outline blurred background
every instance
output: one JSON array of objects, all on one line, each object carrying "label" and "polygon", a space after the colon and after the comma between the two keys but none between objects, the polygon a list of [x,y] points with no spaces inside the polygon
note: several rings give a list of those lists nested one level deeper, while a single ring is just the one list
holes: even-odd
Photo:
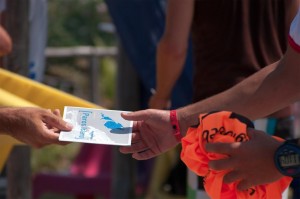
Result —
[{"label": "blurred background", "polygon": [[[116,48],[117,44],[117,37],[106,5],[103,0],[58,0],[56,1],[48,1],[48,34],[46,54],[45,74],[43,83],[90,101],[96,100],[95,103],[109,109],[115,109],[116,71],[116,49],[111,53],[107,53],[109,56],[98,55],[94,57],[85,52],[70,53],[66,56],[61,56],[62,53],[52,53],[62,49],[69,49],[83,47],[100,47],[104,49],[108,47]],[[73,143],[66,146],[50,146],[40,149],[32,149],[31,162],[32,174],[40,172],[55,172],[67,173],[71,163],[78,152],[81,144]],[[98,91],[94,93],[91,87],[91,75],[90,66],[94,64],[98,67],[96,82],[96,88]],[[51,198],[72,198],[74,197],[53,193],[48,193],[42,196],[42,199]],[[97,59],[96,63],[92,62]]]},{"label": "blurred background", "polygon": [[[90,102],[107,109],[133,111],[148,108],[148,101],[151,94],[150,90],[155,88],[156,47],[164,31],[166,0],[57,0],[53,1],[41,0],[0,0],[0,22],[13,39],[13,50],[8,56],[0,57],[0,67]],[[192,181],[187,180],[186,167],[178,164],[179,154],[176,149],[164,154],[159,164],[154,164],[154,158],[146,161],[136,161],[129,155],[124,155],[119,152],[117,147],[112,146],[72,143],[65,146],[59,146],[53,145],[38,149],[31,148],[27,146],[15,146],[4,169],[0,174],[0,199],[96,199],[105,198],[128,199],[186,199],[193,199],[197,197],[196,193],[202,192],[198,186],[197,176],[193,175]],[[171,98],[173,109],[189,104],[192,98],[192,68],[191,47],[189,43],[188,53],[183,71],[173,90]],[[87,189],[93,190],[82,194],[77,191]],[[39,197],[34,197],[37,190],[41,191]],[[80,170],[79,174],[74,174],[74,169]],[[68,194],[60,193],[64,189]],[[41,177],[39,182],[36,176]]]},{"label": "blurred background", "polygon": [[[0,0],[1,25],[6,29],[13,41],[12,53],[0,58],[0,67],[90,102],[107,109],[133,111],[147,108],[147,103],[151,94],[150,90],[155,87],[155,64],[156,46],[164,30],[166,0],[132,0],[128,1],[118,0],[58,0],[54,1],[40,0]],[[14,146],[6,165],[0,176],[0,199],[27,199],[31,198],[38,199],[71,199],[114,198],[121,199],[146,198],[148,187],[151,183],[155,190],[162,188],[163,183],[167,192],[178,190],[168,184],[180,175],[175,174],[168,179],[162,178],[158,171],[157,179],[152,180],[152,170],[154,159],[143,161],[136,161],[129,155],[123,155],[118,151],[118,147],[72,143],[65,146],[48,146],[40,149],[36,149],[25,146]],[[187,58],[190,66],[174,89],[173,102],[174,108],[186,104],[191,98],[191,60]],[[167,176],[177,161],[167,159],[166,164],[161,167],[169,171],[162,176]],[[94,190],[83,194],[77,194],[81,188]],[[181,181],[180,186],[185,186],[185,178],[178,178],[176,182]],[[71,172],[76,168],[81,168],[79,175]],[[98,173],[90,174],[95,171],[89,167],[94,168]],[[93,182],[91,178],[102,182]],[[68,194],[60,193],[64,189]],[[169,198],[177,198],[175,194]],[[39,197],[34,196],[39,191]],[[105,198],[102,192],[108,194]]]}]

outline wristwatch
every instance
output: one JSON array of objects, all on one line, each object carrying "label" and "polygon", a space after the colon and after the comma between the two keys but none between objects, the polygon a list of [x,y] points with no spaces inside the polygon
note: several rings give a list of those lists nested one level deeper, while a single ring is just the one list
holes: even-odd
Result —
[{"label": "wristwatch", "polygon": [[299,139],[295,139],[297,140],[289,140],[284,142],[276,151],[274,157],[275,164],[280,173],[284,175],[285,176],[296,177],[300,177],[300,147],[297,143]]}]

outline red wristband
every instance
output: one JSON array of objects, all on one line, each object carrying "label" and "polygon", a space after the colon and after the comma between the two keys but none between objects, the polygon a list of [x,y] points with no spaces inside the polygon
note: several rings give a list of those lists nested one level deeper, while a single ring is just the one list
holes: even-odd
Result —
[{"label": "red wristband", "polygon": [[174,135],[177,141],[180,142],[181,142],[182,136],[180,132],[180,130],[179,123],[177,118],[177,114],[176,110],[171,110],[170,113],[170,120],[173,130]]}]

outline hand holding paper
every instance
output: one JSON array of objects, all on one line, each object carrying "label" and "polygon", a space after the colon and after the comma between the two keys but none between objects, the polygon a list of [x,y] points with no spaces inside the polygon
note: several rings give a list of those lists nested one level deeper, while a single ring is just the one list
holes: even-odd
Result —
[{"label": "hand holding paper", "polygon": [[74,107],[66,106],[64,112],[63,119],[73,125],[73,130],[70,132],[61,131],[59,138],[60,141],[77,142],[90,143],[97,144],[120,145],[126,146],[131,145],[132,130],[132,126],[133,122],[125,120],[121,117],[121,113],[126,111],[107,110],[101,109],[95,109],[78,107]]}]

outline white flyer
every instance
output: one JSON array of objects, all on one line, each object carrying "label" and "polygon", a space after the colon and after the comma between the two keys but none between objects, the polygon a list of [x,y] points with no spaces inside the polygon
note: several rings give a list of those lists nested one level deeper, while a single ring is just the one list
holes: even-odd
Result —
[{"label": "white flyer", "polygon": [[121,117],[121,113],[126,111],[121,111],[100,109],[96,109],[77,107],[65,106],[64,110],[63,119],[73,125],[73,129],[69,132],[65,131],[61,131],[59,138],[60,141],[77,142],[88,143],[101,144],[126,146],[131,145],[132,129],[133,121],[127,121]]}]

